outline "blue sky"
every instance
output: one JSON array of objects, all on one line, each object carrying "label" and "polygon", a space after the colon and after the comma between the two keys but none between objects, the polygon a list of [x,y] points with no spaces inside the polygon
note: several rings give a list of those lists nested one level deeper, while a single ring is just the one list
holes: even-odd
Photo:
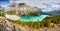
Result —
[{"label": "blue sky", "polygon": [[[50,11],[56,9],[60,9],[60,0],[17,0],[14,2],[19,3],[25,3],[30,6],[35,7],[42,8],[46,8],[42,11]],[[12,0],[0,0],[0,4],[1,6],[5,6],[9,5],[10,2],[11,4]]]},{"label": "blue sky", "polygon": [[9,4],[9,0],[0,0],[0,5],[3,6],[7,6]]}]

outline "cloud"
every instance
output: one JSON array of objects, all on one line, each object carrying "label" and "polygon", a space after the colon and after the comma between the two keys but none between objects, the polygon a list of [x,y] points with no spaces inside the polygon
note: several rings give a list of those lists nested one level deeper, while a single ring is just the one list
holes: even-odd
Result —
[{"label": "cloud", "polygon": [[53,8],[60,8],[60,5],[52,5]]},{"label": "cloud", "polygon": [[[41,7],[45,7],[47,7],[43,5],[43,6],[41,5],[44,3],[48,4],[52,4],[52,2],[55,3],[60,3],[60,0],[13,0],[17,3],[20,3],[18,2],[22,3],[26,3],[26,4],[31,6],[34,7],[36,6],[40,8]],[[12,0],[11,1],[12,3]]]}]

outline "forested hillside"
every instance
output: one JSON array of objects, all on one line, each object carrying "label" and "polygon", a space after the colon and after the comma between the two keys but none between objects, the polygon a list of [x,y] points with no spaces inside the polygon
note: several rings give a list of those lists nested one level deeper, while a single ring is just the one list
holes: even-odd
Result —
[{"label": "forested hillside", "polygon": [[14,21],[10,20],[11,22],[16,23],[20,25],[25,26],[25,25],[31,28],[35,28],[46,27],[52,27],[51,24],[52,23],[58,25],[56,24],[60,24],[60,16],[58,15],[59,16],[48,17],[46,18],[42,21],[37,20],[39,21],[37,22],[31,22],[33,21],[27,22],[23,22],[18,20]]}]

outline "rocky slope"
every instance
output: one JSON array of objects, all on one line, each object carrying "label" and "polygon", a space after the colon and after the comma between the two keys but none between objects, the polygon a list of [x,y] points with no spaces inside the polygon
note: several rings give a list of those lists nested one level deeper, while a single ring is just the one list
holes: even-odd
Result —
[{"label": "rocky slope", "polygon": [[19,30],[21,29],[17,27],[11,22],[10,22],[5,18],[4,17],[0,17],[0,31],[21,31],[23,30]]}]

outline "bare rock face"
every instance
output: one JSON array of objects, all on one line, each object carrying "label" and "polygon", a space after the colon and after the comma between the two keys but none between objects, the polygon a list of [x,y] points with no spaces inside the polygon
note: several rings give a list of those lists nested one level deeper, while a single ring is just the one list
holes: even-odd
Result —
[{"label": "bare rock face", "polygon": [[13,24],[13,23],[8,21],[6,18],[2,17],[0,17],[0,31],[22,31],[17,27]]},{"label": "bare rock face", "polygon": [[10,12],[10,11],[14,13],[26,14],[29,12],[33,12],[38,11],[37,9],[33,8],[28,5],[27,5],[24,3],[15,3],[17,4],[13,4],[6,7],[5,10],[6,12]]}]

